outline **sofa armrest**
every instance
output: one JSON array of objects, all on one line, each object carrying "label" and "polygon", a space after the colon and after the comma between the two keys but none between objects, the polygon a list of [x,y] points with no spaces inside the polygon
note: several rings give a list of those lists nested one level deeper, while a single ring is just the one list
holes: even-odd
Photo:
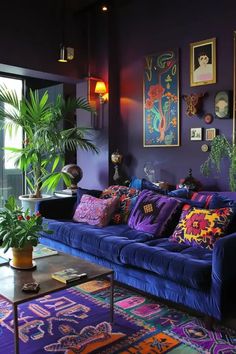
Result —
[{"label": "sofa armrest", "polygon": [[37,211],[44,217],[48,218],[49,219],[72,219],[74,212],[74,208],[77,198],[76,196],[72,196],[70,197],[46,199],[38,202],[35,209]]},{"label": "sofa armrest", "polygon": [[212,270],[212,294],[222,312],[228,311],[234,298],[235,294],[234,285],[236,281],[236,269],[235,265],[236,253],[236,233],[233,233],[222,238],[216,242],[213,249]]},{"label": "sofa armrest", "polygon": [[236,253],[236,233],[234,233],[224,237],[217,241],[213,249],[212,271],[216,278],[227,282],[232,280],[236,280],[236,269],[235,265]]}]

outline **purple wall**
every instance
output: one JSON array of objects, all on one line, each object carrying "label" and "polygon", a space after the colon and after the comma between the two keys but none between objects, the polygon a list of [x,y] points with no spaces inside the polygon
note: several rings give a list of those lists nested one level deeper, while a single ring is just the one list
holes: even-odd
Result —
[{"label": "purple wall", "polygon": [[[107,15],[102,15],[93,10],[90,15],[90,53],[88,49],[88,12],[78,13],[69,12],[66,17],[65,35],[68,45],[75,48],[75,59],[67,64],[59,64],[57,60],[62,28],[61,15],[61,1],[56,0],[36,2],[32,8],[32,1],[24,0],[19,5],[8,2],[1,2],[0,9],[2,16],[0,24],[0,64],[7,64],[80,79],[87,76],[89,67],[91,75],[103,78],[109,85],[109,101],[104,110],[104,125],[100,132],[96,132],[95,137],[101,153],[97,156],[78,155],[78,162],[83,164],[84,176],[83,185],[103,187],[112,182],[113,166],[109,166],[110,154],[118,148],[124,155],[123,169],[130,176],[144,177],[143,167],[146,161],[152,161],[157,169],[157,178],[175,184],[188,174],[188,169],[192,168],[194,176],[203,182],[205,188],[211,187],[228,190],[228,176],[223,174],[207,180],[199,172],[200,164],[207,158],[207,153],[201,152],[201,145],[205,142],[190,142],[189,131],[191,127],[216,128],[230,139],[232,132],[232,120],[223,120],[215,119],[211,125],[206,125],[201,117],[188,117],[185,113],[186,105],[182,98],[183,94],[205,92],[209,95],[203,99],[203,113],[214,113],[214,96],[218,90],[233,90],[233,32],[236,28],[236,8],[235,1],[225,0],[219,7],[215,1],[209,0],[199,5],[186,0],[160,2],[156,0],[149,0],[145,3],[140,0],[113,0],[113,10]],[[144,59],[145,55],[158,53],[158,52],[179,47],[180,67],[180,107],[181,147],[143,148],[143,106],[142,102]],[[190,43],[208,39],[216,36],[217,58],[217,84],[190,88],[189,60]]]},{"label": "purple wall", "polygon": [[[214,113],[214,97],[217,91],[224,90],[233,90],[233,30],[236,30],[235,18],[236,12],[236,3],[232,1],[225,1],[219,8],[214,1],[205,1],[200,10],[196,4],[188,1],[173,1],[159,2],[155,0],[150,0],[145,3],[140,0],[130,2],[124,7],[115,11],[111,16],[110,30],[117,42],[112,42],[110,56],[110,138],[112,142],[110,152],[118,147],[125,157],[125,162],[123,166],[129,174],[144,177],[143,167],[146,161],[152,161],[157,168],[157,178],[174,184],[178,183],[179,179],[188,175],[188,169],[192,168],[194,177],[199,179],[204,185],[205,189],[210,188],[228,189],[228,176],[216,176],[210,179],[204,178],[200,172],[200,165],[206,158],[208,154],[201,151],[201,146],[206,141],[190,141],[190,127],[217,128],[222,135],[232,138],[232,119],[226,120],[214,119],[213,124],[207,125],[201,116],[189,118],[185,113],[186,105],[181,95],[185,94],[205,92],[208,96],[203,99],[203,113]],[[181,147],[144,148],[142,132],[143,122],[143,109],[142,100],[144,60],[145,55],[166,50],[179,47],[180,67],[180,125]],[[190,43],[208,39],[216,36],[217,60],[217,84],[194,87],[190,87],[190,47]]]}]

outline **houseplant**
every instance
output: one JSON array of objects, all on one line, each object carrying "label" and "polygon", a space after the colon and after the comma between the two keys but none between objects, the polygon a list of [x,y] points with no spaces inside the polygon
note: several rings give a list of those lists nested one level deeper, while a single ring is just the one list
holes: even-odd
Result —
[{"label": "houseplant", "polygon": [[228,159],[230,164],[229,169],[229,182],[231,191],[236,191],[236,146],[230,142],[228,140],[224,135],[218,135],[212,140],[209,154],[207,160],[201,165],[200,170],[205,176],[209,176],[212,168],[215,168],[217,172],[221,172],[221,163],[224,158]]},{"label": "houseplant", "polygon": [[33,246],[36,246],[38,244],[39,232],[42,231],[48,233],[53,233],[53,231],[48,229],[43,221],[42,217],[39,212],[32,215],[31,216],[29,210],[23,211],[21,207],[18,206],[14,197],[10,196],[6,202],[4,208],[0,210],[0,240],[4,249],[4,252],[7,252],[9,248],[12,248],[12,252],[13,256],[12,261],[12,266],[17,268],[26,269],[33,267],[32,258],[32,254]]},{"label": "houseplant", "polygon": [[4,129],[8,129],[12,133],[20,126],[23,130],[25,137],[21,148],[6,147],[5,149],[10,151],[17,156],[17,164],[19,168],[25,172],[31,198],[42,198],[42,188],[47,188],[47,190],[54,190],[61,179],[63,179],[66,185],[70,185],[71,181],[69,175],[64,172],[56,172],[56,167],[64,165],[65,150],[75,151],[79,147],[85,150],[90,150],[97,153],[97,149],[90,139],[84,136],[87,134],[87,128],[72,126],[66,129],[62,127],[63,123],[67,120],[70,115],[75,113],[76,109],[80,109],[92,111],[92,109],[85,98],[71,98],[66,100],[60,95],[57,96],[55,103],[49,102],[48,90],[40,97],[39,92],[30,89],[28,98],[24,97],[20,101],[17,96],[16,92],[8,90],[4,85],[0,87],[0,121]]}]

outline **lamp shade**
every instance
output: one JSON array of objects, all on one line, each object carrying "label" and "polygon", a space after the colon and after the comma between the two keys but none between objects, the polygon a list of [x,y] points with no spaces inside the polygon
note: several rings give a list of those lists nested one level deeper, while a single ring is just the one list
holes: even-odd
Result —
[{"label": "lamp shade", "polygon": [[67,62],[66,53],[66,48],[63,46],[61,46],[60,49],[60,56],[58,60],[58,62]]},{"label": "lamp shade", "polygon": [[102,94],[106,93],[106,86],[104,82],[102,81],[97,81],[95,88],[95,93]]}]

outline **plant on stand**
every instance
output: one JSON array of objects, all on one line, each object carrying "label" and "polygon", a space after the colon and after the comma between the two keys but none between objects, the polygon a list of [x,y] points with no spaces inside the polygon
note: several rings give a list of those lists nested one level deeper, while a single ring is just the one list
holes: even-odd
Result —
[{"label": "plant on stand", "polygon": [[200,170],[205,176],[209,176],[213,167],[219,172],[221,171],[221,163],[224,158],[228,159],[230,163],[229,172],[229,182],[231,191],[236,191],[236,146],[229,142],[227,138],[223,135],[218,135],[212,140],[211,147],[209,155],[206,161],[201,165]]},{"label": "plant on stand", "polygon": [[37,246],[39,237],[39,232],[53,233],[53,231],[48,229],[45,223],[43,223],[43,218],[38,212],[30,216],[29,210],[25,211],[25,212],[18,206],[14,197],[10,196],[6,202],[4,208],[0,212],[0,240],[5,253],[12,247],[12,253],[13,257],[12,262],[12,266],[17,268],[26,269],[33,267],[32,258],[32,254],[33,246]]},{"label": "plant on stand", "polygon": [[64,166],[64,157],[66,151],[75,151],[78,147],[82,149],[97,152],[97,149],[90,139],[85,137],[89,129],[73,126],[67,129],[62,128],[64,121],[79,108],[88,111],[93,111],[86,98],[70,98],[66,100],[60,95],[57,96],[55,103],[49,102],[48,90],[40,97],[39,92],[30,90],[28,98],[24,97],[19,100],[15,91],[8,90],[6,86],[0,86],[0,120],[3,124],[3,129],[8,129],[11,133],[20,126],[23,130],[25,137],[21,148],[5,147],[5,149],[11,151],[17,158],[17,165],[24,173],[25,171],[31,198],[42,198],[42,189],[54,190],[62,178],[67,186],[71,184],[70,176],[65,172],[56,172],[56,169],[59,165]]}]

